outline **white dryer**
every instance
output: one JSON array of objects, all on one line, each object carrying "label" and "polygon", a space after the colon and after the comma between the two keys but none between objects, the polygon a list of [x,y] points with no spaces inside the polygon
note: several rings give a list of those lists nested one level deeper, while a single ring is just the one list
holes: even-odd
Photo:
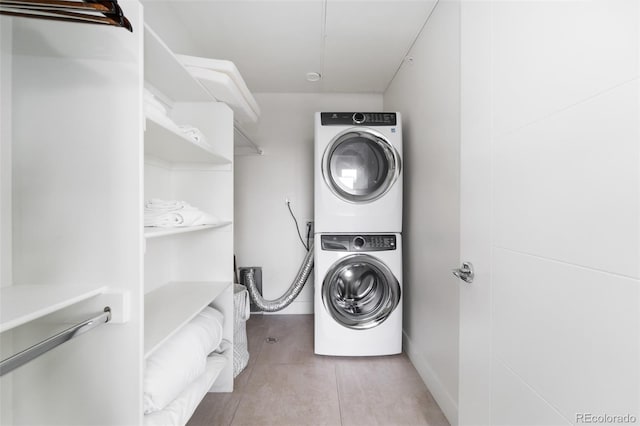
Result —
[{"label": "white dryer", "polygon": [[369,356],[399,354],[402,350],[402,255],[400,234],[316,234],[315,260],[314,329],[314,353],[321,355],[352,356]]},{"label": "white dryer", "polygon": [[315,201],[314,224],[316,233],[331,232],[355,232],[402,233],[402,136],[400,114],[396,112],[372,113],[318,112],[315,116],[315,150],[314,181]]}]

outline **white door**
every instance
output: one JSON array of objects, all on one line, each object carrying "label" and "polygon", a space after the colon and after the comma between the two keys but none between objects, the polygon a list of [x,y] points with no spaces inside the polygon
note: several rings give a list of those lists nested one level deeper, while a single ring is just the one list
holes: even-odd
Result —
[{"label": "white door", "polygon": [[640,423],[640,133],[639,129],[640,3],[635,0],[577,1],[463,1],[461,11],[461,260],[474,264],[474,283],[461,283],[459,425],[547,425]]}]

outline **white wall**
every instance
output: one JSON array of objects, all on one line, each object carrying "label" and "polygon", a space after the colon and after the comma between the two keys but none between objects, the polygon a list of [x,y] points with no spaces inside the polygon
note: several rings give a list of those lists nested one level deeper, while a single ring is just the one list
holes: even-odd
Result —
[{"label": "white wall", "polygon": [[451,423],[457,423],[458,364],[458,284],[449,271],[457,265],[459,257],[459,25],[459,2],[445,2],[440,0],[409,55],[414,60],[404,64],[384,95],[384,109],[403,113],[404,151],[404,290],[404,315],[405,350]]},{"label": "white wall", "polygon": [[[491,193],[486,202],[491,203],[490,264],[476,267],[491,270],[490,285],[484,290],[490,306],[485,318],[478,318],[469,326],[478,330],[486,320],[491,336],[484,344],[492,351],[489,365],[490,379],[482,393],[489,396],[489,420],[466,416],[466,396],[460,399],[461,424],[523,425],[600,423],[579,418],[580,414],[633,416],[640,421],[640,180],[640,4],[634,0],[603,1],[490,2],[470,8],[469,23],[478,23],[478,11],[486,15],[485,25],[477,31],[491,36],[482,47],[488,54],[478,58],[477,33],[463,36],[463,69],[472,68],[467,77],[476,87],[469,87],[469,97],[477,106],[476,110],[467,107],[467,91],[463,83],[463,148],[486,137],[468,130],[467,123],[490,110],[484,126],[489,136],[484,148],[490,157]],[[461,358],[476,359],[478,355],[461,352]],[[476,77],[480,70],[485,80]]]},{"label": "white wall", "polygon": [[[313,167],[314,111],[376,111],[382,109],[382,95],[354,94],[277,94],[259,93],[255,97],[263,112],[256,128],[247,128],[245,132],[264,148],[265,154],[261,156],[235,156],[235,245],[238,266],[261,266],[263,270],[263,293],[266,299],[274,299],[282,295],[291,284],[304,257],[305,251],[299,240],[285,203],[287,197],[290,201],[304,237],[306,221],[313,219]],[[296,301],[280,313],[313,313],[313,287],[311,278]]]}]

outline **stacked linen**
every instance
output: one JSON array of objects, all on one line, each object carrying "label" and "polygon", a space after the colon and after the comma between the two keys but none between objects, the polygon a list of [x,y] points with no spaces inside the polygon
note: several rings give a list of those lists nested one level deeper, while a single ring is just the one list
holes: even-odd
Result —
[{"label": "stacked linen", "polygon": [[204,212],[194,207],[183,201],[167,201],[159,199],[151,199],[145,203],[144,214],[144,227],[180,227],[204,225],[214,225],[219,223],[219,219],[210,214]]},{"label": "stacked linen", "polygon": [[[144,414],[149,414],[162,410],[168,406],[192,384],[202,377],[207,372],[208,356],[220,346],[222,342],[224,316],[217,310],[207,306],[203,311],[182,328],[147,358],[145,367],[143,383],[144,390],[143,397]],[[220,368],[225,367],[223,362]]]},{"label": "stacked linen", "polygon": [[186,137],[199,144],[207,144],[206,138],[202,132],[196,127],[189,125],[179,125],[178,128],[181,133]]},{"label": "stacked linen", "polygon": [[221,371],[227,365],[227,359],[225,355],[214,353],[207,358],[207,364],[205,373],[193,382],[179,394],[177,398],[161,410],[144,415],[144,426],[168,426],[185,425],[192,415],[206,393]]},{"label": "stacked linen", "polygon": [[187,138],[199,144],[208,144],[205,137],[201,130],[194,126],[186,124],[177,125],[168,115],[168,106],[158,99],[152,92],[145,88],[144,91],[144,107],[145,117],[150,119],[177,133],[184,135]]}]

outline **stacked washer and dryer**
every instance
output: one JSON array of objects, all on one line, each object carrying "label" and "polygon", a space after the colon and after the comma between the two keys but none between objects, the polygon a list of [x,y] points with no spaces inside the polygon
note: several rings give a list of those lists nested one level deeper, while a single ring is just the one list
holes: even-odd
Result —
[{"label": "stacked washer and dryer", "polygon": [[320,112],[315,115],[315,167],[314,179],[315,201],[315,286],[314,303],[315,353],[323,355],[354,356],[367,356],[396,354],[402,352],[402,133],[399,113]]}]

